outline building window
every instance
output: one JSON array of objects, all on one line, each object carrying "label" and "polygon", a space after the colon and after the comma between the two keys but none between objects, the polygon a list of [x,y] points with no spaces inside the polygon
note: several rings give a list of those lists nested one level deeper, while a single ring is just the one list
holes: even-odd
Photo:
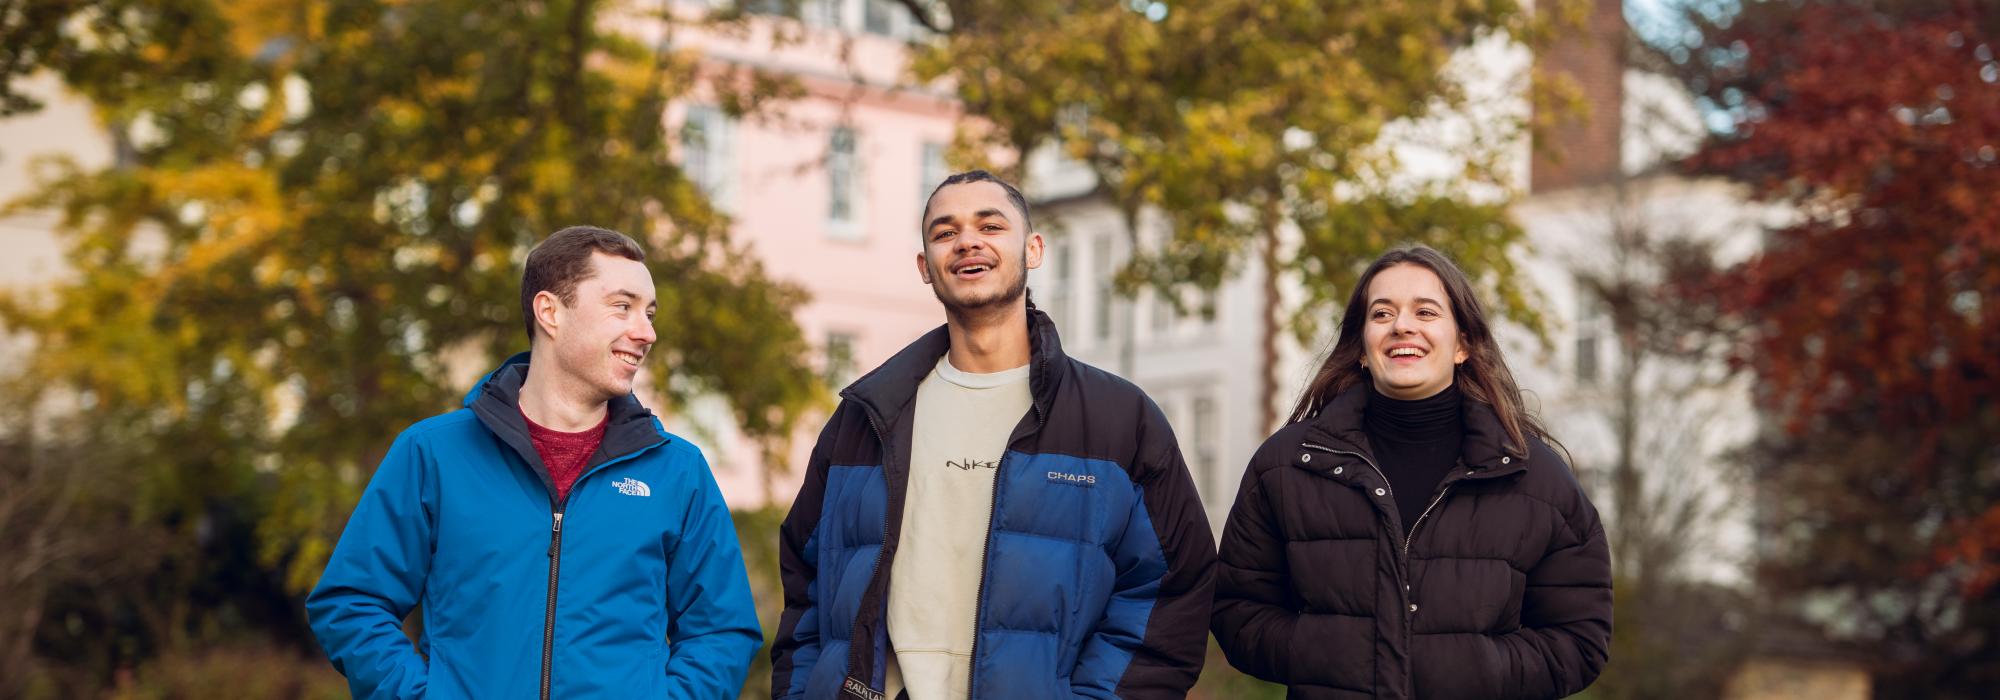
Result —
[{"label": "building window", "polygon": [[741,6],[745,14],[758,15],[772,15],[790,17],[794,16],[784,0],[742,0]]},{"label": "building window", "polygon": [[1037,291],[1042,293],[1042,300],[1036,305],[1046,312],[1060,329],[1069,321],[1067,314],[1070,282],[1066,273],[1069,267],[1067,239],[1061,236],[1051,236],[1046,239],[1043,265],[1040,270],[1044,284],[1040,285]]},{"label": "building window", "polygon": [[824,344],[823,376],[828,385],[837,390],[852,382],[856,374],[855,346],[856,340],[854,335],[846,332],[832,331],[827,333]]},{"label": "building window", "polygon": [[1067,273],[1070,266],[1068,251],[1068,237],[1061,235],[1052,235],[1045,238],[1045,250],[1042,271],[1056,288],[1066,287],[1070,281]]},{"label": "building window", "polygon": [[1151,299],[1150,317],[1152,334],[1157,339],[1163,339],[1169,336],[1173,328],[1173,322],[1176,316],[1171,300],[1166,293],[1155,290]]},{"label": "building window", "polygon": [[1601,366],[1600,350],[1604,328],[1604,305],[1590,284],[1579,278],[1575,284],[1578,314],[1576,320],[1575,354],[1575,371],[1577,380],[1583,384],[1595,384],[1600,378]]},{"label": "building window", "polygon": [[899,14],[903,8],[897,4],[895,0],[864,0],[863,15],[863,28],[865,32],[878,35],[894,37],[899,35]]},{"label": "building window", "polygon": [[837,127],[831,132],[826,167],[828,173],[829,203],[828,217],[832,236],[844,238],[860,238],[859,215],[859,166],[855,131],[845,127]]},{"label": "building window", "polygon": [[715,107],[706,105],[695,105],[688,108],[680,135],[683,171],[691,181],[707,195],[712,205],[723,211],[731,211],[733,192],[733,125],[727,115]]},{"label": "building window", "polygon": [[1199,483],[1211,485],[1211,493],[1220,493],[1219,448],[1216,444],[1220,431],[1217,419],[1217,408],[1215,400],[1206,392],[1194,398],[1192,407],[1193,437],[1193,471]]},{"label": "building window", "polygon": [[840,28],[844,26],[842,19],[844,0],[801,0],[799,8],[801,19],[809,26],[835,28]]},{"label": "building window", "polygon": [[920,217],[923,208],[927,206],[929,198],[937,186],[949,175],[945,158],[945,148],[943,144],[932,142],[924,142],[921,147],[918,192],[917,199]]}]

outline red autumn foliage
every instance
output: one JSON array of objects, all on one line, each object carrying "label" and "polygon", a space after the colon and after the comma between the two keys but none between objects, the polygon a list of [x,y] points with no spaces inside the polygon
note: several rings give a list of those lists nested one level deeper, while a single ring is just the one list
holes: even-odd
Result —
[{"label": "red autumn foliage", "polygon": [[2000,405],[2000,169],[2000,37],[1992,4],[1960,0],[1903,5],[1861,2],[1747,2],[1732,23],[1704,25],[1704,46],[1688,69],[1687,84],[1730,116],[1735,124],[1685,163],[1693,171],[1730,177],[1749,185],[1756,199],[1793,211],[1795,219],[1769,235],[1759,256],[1686,287],[1740,322],[1736,362],[1756,378],[1762,402],[1785,430],[1769,454],[1777,494],[1767,515],[1794,528],[1774,536],[1797,550],[1766,562],[1780,588],[1917,596],[1929,581],[1948,580],[1965,607],[1922,623],[1884,622],[1882,638],[1933,650],[1912,654],[1912,674],[1951,687],[1993,683],[2000,645],[1977,631],[2000,618]]},{"label": "red autumn foliage", "polygon": [[1717,36],[1724,47],[1742,41],[1741,63],[1720,70],[1706,92],[1723,105],[1737,101],[1738,134],[1715,142],[1690,162],[1698,170],[1735,176],[1750,184],[1760,199],[1793,205],[1802,220],[1771,235],[1764,254],[1724,275],[1717,290],[1729,311],[1752,320],[1740,360],[1754,372],[1791,433],[1805,432],[1822,416],[1859,410],[1895,427],[1931,425],[1966,417],[2000,396],[2000,169],[2000,43],[1983,35],[1969,5],[1935,17],[1897,22],[1851,6],[1814,6],[1786,15],[1780,27],[1746,20]]}]

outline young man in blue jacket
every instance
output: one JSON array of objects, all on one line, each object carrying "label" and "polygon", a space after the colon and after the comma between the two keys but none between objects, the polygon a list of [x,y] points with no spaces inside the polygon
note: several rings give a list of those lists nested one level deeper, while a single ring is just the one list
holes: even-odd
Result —
[{"label": "young man in blue jacket", "polygon": [[[636,241],[610,230],[574,226],[553,234],[527,256],[521,299],[532,352],[515,355],[465,397],[463,409],[419,422],[397,437],[362,496],[306,607],[313,631],[357,698],[734,698],[762,637],[729,512],[699,449],[672,434],[630,393],[641,363],[654,340],[655,288]],[[400,628],[404,617],[421,602],[424,636],[414,647]]]},{"label": "young man in blue jacket", "polygon": [[1131,383],[1063,355],[1053,323],[1026,300],[1026,270],[1040,266],[1044,244],[1017,189],[982,170],[946,178],[928,201],[917,270],[944,307],[946,322],[846,389],[813,452],[804,483],[780,533],[785,608],[773,651],[773,695],[784,699],[1183,698],[1202,668],[1214,580],[1215,543],[1172,432],[1160,409]]}]

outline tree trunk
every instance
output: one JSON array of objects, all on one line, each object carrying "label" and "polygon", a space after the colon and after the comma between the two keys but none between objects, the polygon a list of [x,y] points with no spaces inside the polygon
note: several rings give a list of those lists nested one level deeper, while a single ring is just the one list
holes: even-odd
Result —
[{"label": "tree trunk", "polygon": [[[1119,375],[1136,382],[1136,337],[1139,325],[1138,318],[1129,302],[1136,300],[1136,296],[1123,301],[1128,303],[1124,330],[1119,350]],[[1128,253],[1120,267],[1127,267],[1137,261],[1144,240],[1139,229],[1138,205],[1130,203],[1120,205],[1127,235]],[[1104,309],[1113,316],[1112,322],[1116,322],[1116,306],[1120,301],[1116,295]]]},{"label": "tree trunk", "polygon": [[1279,339],[1282,322],[1282,301],[1279,286],[1279,254],[1275,212],[1267,212],[1266,222],[1258,241],[1261,263],[1263,270],[1261,311],[1263,315],[1263,331],[1260,341],[1260,427],[1266,433],[1275,430],[1279,419],[1277,414]]},{"label": "tree trunk", "polygon": [[1639,376],[1643,353],[1631,339],[1622,335],[1619,339],[1621,352],[1616,391],[1618,405],[1615,416],[1617,448],[1612,477],[1614,508],[1612,540],[1615,571],[1628,580],[1641,580],[1644,573],[1644,558],[1636,548],[1644,538],[1645,518],[1641,515],[1644,483],[1637,462],[1638,439],[1641,428]]}]

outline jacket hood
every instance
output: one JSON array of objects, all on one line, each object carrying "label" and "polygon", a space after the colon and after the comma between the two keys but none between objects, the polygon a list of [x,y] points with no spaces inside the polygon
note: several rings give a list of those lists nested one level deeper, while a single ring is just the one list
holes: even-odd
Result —
[{"label": "jacket hood", "polygon": [[[839,394],[863,405],[886,430],[914,399],[918,386],[934,369],[939,358],[948,352],[950,345],[948,326],[940,325],[906,347],[874,370],[858,379]],[[1025,312],[1031,350],[1030,361],[1030,392],[1035,411],[1046,416],[1059,384],[1059,374],[1049,370],[1062,365],[1051,361],[1066,359],[1054,323],[1030,301]]]},{"label": "jacket hood", "polygon": [[462,407],[471,408],[495,377],[516,364],[520,367],[524,377],[532,353],[525,351],[515,354],[503,361],[499,366],[483,375],[468,391],[463,398]]},{"label": "jacket hood", "polygon": [[[519,408],[520,393],[529,370],[530,352],[522,352],[514,355],[483,377],[466,395],[463,405],[472,411],[486,429],[517,452],[546,482],[551,483],[546,466],[533,446],[525,419]],[[585,471],[600,464],[662,443],[670,438],[653,413],[631,393],[608,402],[605,433],[598,449],[586,464]]]}]

